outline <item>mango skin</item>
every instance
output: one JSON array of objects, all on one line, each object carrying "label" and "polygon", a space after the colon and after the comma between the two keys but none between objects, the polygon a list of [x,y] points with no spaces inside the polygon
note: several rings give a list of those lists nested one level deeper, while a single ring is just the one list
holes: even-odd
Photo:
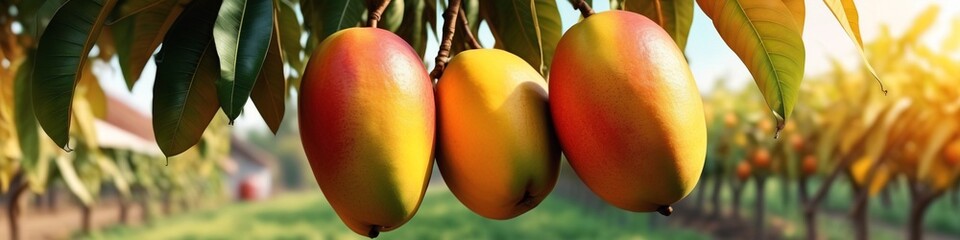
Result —
[{"label": "mango skin", "polygon": [[700,94],[683,54],[666,32],[655,23],[641,15],[623,11],[610,11],[592,15],[574,26],[563,35],[558,45],[551,67],[549,86],[551,111],[560,143],[571,166],[590,189],[610,204],[623,209],[640,212],[655,211],[658,207],[671,205],[689,194],[696,185],[702,171],[706,152],[706,124]]},{"label": "mango skin", "polygon": [[478,49],[461,52],[450,61],[437,85],[439,116],[439,143],[437,163],[441,174],[450,190],[467,208],[484,217],[494,219],[511,219],[536,207],[552,190],[556,183],[559,172],[560,149],[554,134],[549,113],[547,86],[545,80],[525,61],[506,51],[494,49]]},{"label": "mango skin", "polygon": [[333,34],[321,43],[308,62],[303,78],[299,100],[299,126],[304,149],[318,184],[327,200],[344,223],[356,233],[372,237],[372,231],[390,231],[402,225],[414,215],[421,202],[431,173],[435,136],[435,103],[432,83],[421,60],[411,47],[399,37],[385,30],[368,28],[350,28]]}]

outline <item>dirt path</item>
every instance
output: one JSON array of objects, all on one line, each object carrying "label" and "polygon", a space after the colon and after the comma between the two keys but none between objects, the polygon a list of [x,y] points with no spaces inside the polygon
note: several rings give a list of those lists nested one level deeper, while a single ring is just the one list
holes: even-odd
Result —
[{"label": "dirt path", "polygon": [[[66,239],[71,237],[71,235],[81,229],[81,209],[73,205],[66,204],[62,204],[56,212],[50,212],[39,210],[29,207],[25,208],[21,217],[20,225],[21,239]],[[101,229],[107,226],[119,223],[119,205],[115,202],[104,202],[93,208],[91,220],[91,224],[94,229]],[[135,225],[140,224],[142,213],[140,206],[131,206],[128,217],[130,225]],[[3,217],[0,217],[0,239],[4,239],[8,238],[9,228],[9,223],[4,210],[0,210]]]}]

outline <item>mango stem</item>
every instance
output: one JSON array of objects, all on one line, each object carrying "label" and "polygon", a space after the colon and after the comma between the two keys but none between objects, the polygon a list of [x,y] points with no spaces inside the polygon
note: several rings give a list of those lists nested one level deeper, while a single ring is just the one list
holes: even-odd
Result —
[{"label": "mango stem", "polygon": [[585,19],[594,14],[594,12],[588,3],[587,4],[585,0],[572,0],[572,4],[574,8],[580,11],[583,18]]},{"label": "mango stem", "polygon": [[378,23],[381,18],[382,14],[390,3],[390,0],[381,0],[378,5],[375,0],[371,0],[367,2],[369,14],[367,21],[369,27],[373,28],[377,28]]},{"label": "mango stem", "polygon": [[452,46],[453,38],[456,28],[457,15],[458,15],[461,3],[461,0],[450,0],[447,8],[443,14],[444,20],[441,44],[439,49],[434,68],[430,74],[431,79],[439,79],[443,73],[447,62],[449,61],[450,50]]}]

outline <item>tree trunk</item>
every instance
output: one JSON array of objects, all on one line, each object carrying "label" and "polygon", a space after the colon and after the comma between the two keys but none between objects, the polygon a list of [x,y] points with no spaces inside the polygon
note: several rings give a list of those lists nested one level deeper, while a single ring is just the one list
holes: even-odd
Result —
[{"label": "tree trunk", "polygon": [[19,224],[20,206],[19,202],[23,193],[27,189],[26,182],[22,180],[22,175],[18,174],[14,179],[9,197],[9,203],[7,211],[9,220],[10,234],[10,239],[15,240],[20,239]]},{"label": "tree trunk", "polygon": [[57,212],[57,205],[58,195],[59,195],[57,190],[51,186],[51,187],[46,194],[47,196],[48,194],[47,200],[46,207],[49,212],[53,212],[53,213]]},{"label": "tree trunk", "polygon": [[[813,240],[817,239],[816,211],[806,211],[806,209],[802,209],[803,216],[805,224],[806,236],[808,240]],[[801,204],[805,206],[809,201],[810,197],[808,187],[808,181],[807,177],[801,177],[798,181],[798,188]]]},{"label": "tree trunk", "polygon": [[170,216],[172,212],[172,206],[170,193],[165,193],[163,196],[162,206],[163,210],[162,210],[164,215],[166,216]]},{"label": "tree trunk", "polygon": [[720,174],[715,174],[711,198],[711,204],[712,208],[710,216],[713,217],[719,217],[721,208],[720,203],[720,196],[723,180]]},{"label": "tree trunk", "polygon": [[[851,220],[854,229],[855,239],[860,240],[868,240],[868,225],[867,213],[868,201],[858,201],[853,207],[851,214]],[[857,196],[864,194],[867,194],[868,189],[854,186],[855,192]]]},{"label": "tree trunk", "polygon": [[765,190],[766,176],[755,177],[755,180],[757,188],[756,192],[755,211],[755,222],[754,226],[755,228],[754,239],[765,239],[764,231],[765,203]]},{"label": "tree trunk", "polygon": [[892,199],[891,195],[892,193],[892,189],[891,189],[894,184],[887,184],[888,186],[884,188],[881,192],[880,198],[880,202],[883,207],[888,209],[892,207]]},{"label": "tree trunk", "polygon": [[[697,190],[695,203],[695,207],[698,213],[702,213],[705,212],[704,206],[704,202],[706,193],[706,187],[702,184],[698,184]],[[706,183],[706,180],[710,177],[703,177],[700,182],[702,183]]]},{"label": "tree trunk", "polygon": [[741,218],[741,210],[742,196],[743,190],[745,187],[743,186],[747,183],[746,182],[742,182],[732,187],[733,193],[732,215],[733,219],[738,220],[742,219]]},{"label": "tree trunk", "polygon": [[88,235],[91,233],[92,229],[92,211],[91,206],[84,205],[81,207],[82,213],[82,231],[83,233]]},{"label": "tree trunk", "polygon": [[144,190],[141,195],[139,199],[141,207],[142,217],[142,222],[146,223],[147,221],[148,223],[151,218],[153,213],[149,207],[149,194],[148,192]]},{"label": "tree trunk", "polygon": [[119,222],[124,225],[127,225],[129,222],[129,200],[122,196],[120,197],[119,198]]},{"label": "tree trunk", "polygon": [[923,239],[923,222],[926,211],[934,200],[940,195],[938,194],[924,194],[915,189],[911,189],[911,209],[908,220],[908,224],[907,239],[912,240],[919,240]]}]

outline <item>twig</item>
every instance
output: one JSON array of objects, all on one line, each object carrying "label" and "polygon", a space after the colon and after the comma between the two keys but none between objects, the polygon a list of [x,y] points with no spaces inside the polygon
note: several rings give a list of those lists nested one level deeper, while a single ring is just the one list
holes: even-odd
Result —
[{"label": "twig", "polygon": [[456,18],[460,9],[461,1],[459,0],[450,0],[449,4],[443,15],[444,19],[442,38],[440,48],[437,55],[434,69],[431,71],[430,76],[433,79],[439,79],[443,73],[447,62],[448,62],[454,34],[456,30]]},{"label": "twig", "polygon": [[477,40],[473,34],[470,27],[469,23],[466,17],[466,13],[465,9],[460,8],[458,15],[465,37],[467,41],[467,46],[472,49],[479,49],[484,47],[480,44]]},{"label": "twig", "polygon": [[381,0],[378,5],[374,0],[370,0],[372,1],[368,1],[368,9],[369,13],[367,22],[369,27],[376,28],[378,23],[382,16],[382,14],[389,4],[391,0]]}]

